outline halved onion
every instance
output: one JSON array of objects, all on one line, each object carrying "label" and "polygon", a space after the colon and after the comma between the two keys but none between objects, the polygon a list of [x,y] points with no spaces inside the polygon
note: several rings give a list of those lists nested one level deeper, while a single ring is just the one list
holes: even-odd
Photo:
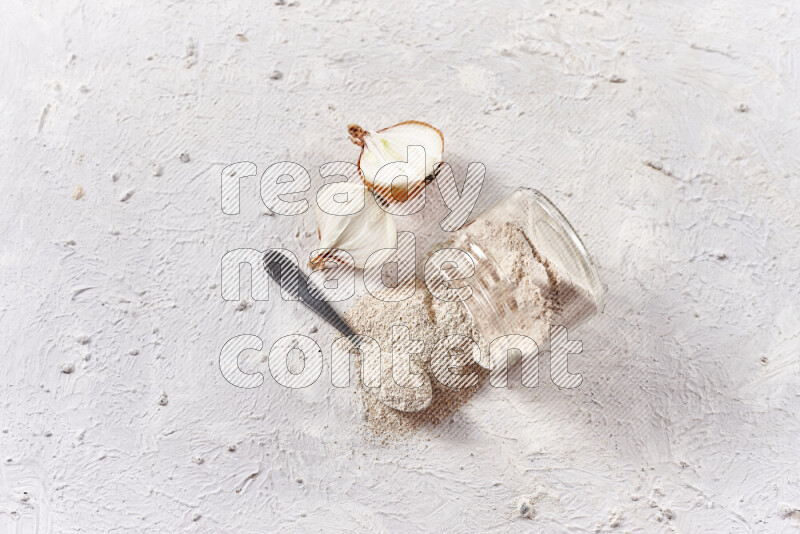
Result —
[{"label": "halved onion", "polygon": [[[316,206],[316,214],[320,247],[325,250],[311,259],[310,263],[312,267],[324,261],[336,261],[340,263],[347,263],[346,255],[340,252],[345,251],[352,256],[357,268],[362,268],[371,253],[380,249],[397,247],[397,232],[393,218],[377,204],[372,194],[361,184],[340,182],[326,185],[326,199],[318,199]],[[340,213],[353,213],[347,215]]]},{"label": "halved onion", "polygon": [[[358,125],[352,124],[348,126],[348,132],[353,143],[361,147],[358,163],[365,184],[387,203],[403,202],[416,196],[433,177],[435,166],[442,161],[444,142],[442,132],[429,124],[414,120],[403,122],[382,130],[366,131]],[[408,146],[422,146],[425,151],[425,162],[409,160]],[[404,162],[393,167],[391,172],[382,177],[378,171],[386,165],[395,162]],[[393,180],[399,176],[408,176],[404,179]]]}]

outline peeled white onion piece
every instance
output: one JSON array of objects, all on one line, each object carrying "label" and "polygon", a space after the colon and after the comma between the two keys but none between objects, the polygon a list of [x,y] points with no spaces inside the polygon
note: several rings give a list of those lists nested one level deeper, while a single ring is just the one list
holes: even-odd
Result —
[{"label": "peeled white onion piece", "polygon": [[[406,121],[385,129],[374,131],[366,131],[358,125],[352,124],[348,126],[348,132],[353,143],[361,147],[358,163],[365,184],[385,202],[403,202],[416,196],[433,177],[435,166],[442,161],[444,139],[441,131],[426,123],[418,121]],[[415,152],[409,155],[408,146],[422,146],[425,152],[424,163],[414,158]],[[386,165],[394,162],[405,162],[393,166],[390,171],[378,172]],[[408,176],[407,180],[403,178],[393,179],[399,176]]]},{"label": "peeled white onion piece", "polygon": [[316,207],[316,216],[321,249],[337,249],[320,253],[310,260],[312,267],[323,261],[336,261],[340,263],[347,263],[346,256],[337,250],[344,250],[352,256],[356,267],[363,269],[368,256],[376,250],[387,248],[395,248],[397,244],[397,232],[393,218],[377,204],[372,194],[361,184],[342,182],[325,185],[325,195],[319,195]]}]

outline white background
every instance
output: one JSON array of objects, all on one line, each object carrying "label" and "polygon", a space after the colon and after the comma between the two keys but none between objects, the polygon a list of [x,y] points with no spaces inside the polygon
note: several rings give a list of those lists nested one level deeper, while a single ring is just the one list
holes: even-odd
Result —
[{"label": "white background", "polygon": [[[106,1],[3,2],[0,33],[1,305],[0,310],[0,532],[260,532],[276,530],[459,531],[793,532],[800,524],[800,362],[800,185],[798,178],[800,39],[798,4],[790,1],[556,2],[439,2],[427,4],[338,1],[157,2],[136,7]],[[386,446],[365,438],[354,391],[331,388],[327,367],[319,384],[300,392],[283,390],[270,379],[258,390],[235,389],[220,376],[217,357],[224,341],[243,332],[261,336],[266,347],[288,332],[310,333],[328,355],[334,332],[293,302],[255,302],[242,312],[219,296],[220,258],[229,248],[285,246],[303,258],[317,245],[313,211],[298,217],[267,216],[258,196],[258,178],[242,181],[242,214],[228,217],[220,211],[220,169],[233,162],[252,160],[261,173],[273,162],[292,159],[308,168],[318,189],[320,163],[358,157],[345,132],[350,121],[372,130],[410,119],[429,121],[446,135],[445,157],[462,177],[469,161],[485,162],[488,182],[481,206],[522,184],[542,190],[567,214],[595,257],[609,297],[604,315],[573,333],[585,347],[569,364],[585,378],[578,390],[560,391],[546,380],[539,388],[484,389],[447,425]],[[420,254],[437,239],[439,194],[433,187],[424,221],[415,223]],[[535,519],[513,519],[513,502],[522,494],[534,494]],[[86,193],[79,201],[71,197],[78,184]]]}]

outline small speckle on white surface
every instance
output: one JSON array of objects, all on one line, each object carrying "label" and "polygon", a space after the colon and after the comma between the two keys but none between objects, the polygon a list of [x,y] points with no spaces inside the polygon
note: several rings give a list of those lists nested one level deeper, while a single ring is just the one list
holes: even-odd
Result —
[{"label": "small speckle on white surface", "polygon": [[658,171],[667,177],[674,178],[674,174],[669,170],[665,168],[662,162],[654,161],[644,161],[645,165],[653,169]]},{"label": "small speckle on white surface", "polygon": [[746,113],[750,111],[750,107],[747,104],[741,103],[735,107],[736,111],[737,111],[741,113]]},{"label": "small speckle on white surface", "polygon": [[793,507],[785,504],[779,505],[779,513],[782,518],[787,519],[791,518],[795,520],[800,521],[800,507]]},{"label": "small speckle on white surface", "polygon": [[163,166],[159,163],[155,162],[153,162],[151,166],[151,171],[153,176],[158,177],[162,176],[164,170]]},{"label": "small speckle on white surface", "polygon": [[133,356],[139,355],[140,352],[139,349],[134,348],[129,351],[129,354]]},{"label": "small speckle on white surface", "polygon": [[192,462],[197,465],[202,465],[204,462],[204,458],[196,455],[192,457]]},{"label": "small speckle on white surface", "polygon": [[515,507],[515,513],[517,517],[529,519],[535,517],[535,512],[533,498],[529,495],[522,495],[516,500]]},{"label": "small speckle on white surface", "polygon": [[188,153],[186,152],[180,154],[179,158],[182,163],[187,163],[190,161],[190,157]]},{"label": "small speckle on white surface", "polygon": [[230,452],[235,452],[237,449],[237,445],[233,443],[232,443],[227,446],[227,450]]},{"label": "small speckle on white surface", "polygon": [[167,406],[167,405],[169,401],[168,396],[166,393],[162,393],[158,401],[158,404],[162,406]]},{"label": "small speckle on white surface", "polygon": [[235,493],[239,494],[245,491],[249,486],[260,474],[260,470],[250,474],[245,478],[240,487],[235,490]]},{"label": "small speckle on white surface", "polygon": [[51,104],[48,103],[42,110],[40,114],[38,125],[38,132],[40,133],[43,131],[47,117],[51,109]]},{"label": "small speckle on white surface", "polygon": [[192,38],[187,38],[185,46],[185,67],[189,69],[196,65],[198,60],[198,50],[196,41]]},{"label": "small speckle on white surface", "polygon": [[91,341],[91,337],[88,335],[78,335],[76,339],[79,344],[84,345],[88,345]]},{"label": "small speckle on white surface", "polygon": [[135,191],[134,189],[130,189],[124,193],[123,194],[120,198],[120,202],[126,202],[134,195]]},{"label": "small speckle on white surface", "polygon": [[283,78],[283,74],[281,71],[275,70],[268,76],[272,80],[279,80]]},{"label": "small speckle on white surface", "polygon": [[626,79],[617,75],[612,75],[609,79],[610,84],[611,83],[618,83],[616,84],[626,83],[627,81]]},{"label": "small speckle on white surface", "polygon": [[73,363],[69,362],[65,363],[63,363],[60,368],[61,373],[66,374],[71,374],[75,371],[75,367]]},{"label": "small speckle on white surface", "polygon": [[73,195],[71,195],[74,200],[78,200],[84,197],[85,192],[83,187],[80,185],[76,185],[73,189],[72,194]]},{"label": "small speckle on white surface", "polygon": [[247,310],[250,306],[250,302],[246,300],[241,300],[237,305],[235,309],[235,311],[240,312]]}]

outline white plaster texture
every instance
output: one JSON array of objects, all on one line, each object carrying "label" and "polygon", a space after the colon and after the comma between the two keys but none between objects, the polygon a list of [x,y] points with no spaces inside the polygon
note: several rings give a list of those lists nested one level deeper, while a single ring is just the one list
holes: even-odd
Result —
[{"label": "white plaster texture", "polygon": [[[0,229],[0,355],[0,532],[264,532],[268,531],[481,532],[796,532],[800,524],[800,221],[800,99],[800,4],[789,1],[447,1],[423,4],[368,1],[110,2],[9,0],[3,4],[0,37]],[[345,134],[348,122],[375,129],[408,119],[426,120],[445,132],[445,157],[461,176],[471,160],[485,163],[488,181],[480,206],[524,184],[550,195],[578,229],[596,260],[609,297],[604,315],[573,332],[585,348],[569,365],[585,379],[577,390],[561,391],[545,380],[539,388],[484,389],[445,426],[387,446],[364,440],[353,390],[332,389],[328,378],[302,391],[283,390],[270,379],[258,390],[239,390],[220,377],[218,358],[223,342],[240,333],[260,335],[268,349],[280,335],[307,333],[329,354],[334,331],[293,303],[272,300],[243,306],[220,298],[220,258],[229,248],[283,246],[303,257],[317,245],[313,209],[298,217],[267,216],[258,196],[258,179],[243,180],[240,216],[225,216],[220,209],[220,170],[233,162],[253,161],[261,174],[272,162],[292,160],[309,168],[316,192],[319,164],[358,156]],[[440,239],[441,201],[434,189],[424,216],[402,222],[417,233],[420,252]],[[519,518],[518,501],[530,498],[536,514]]]}]

